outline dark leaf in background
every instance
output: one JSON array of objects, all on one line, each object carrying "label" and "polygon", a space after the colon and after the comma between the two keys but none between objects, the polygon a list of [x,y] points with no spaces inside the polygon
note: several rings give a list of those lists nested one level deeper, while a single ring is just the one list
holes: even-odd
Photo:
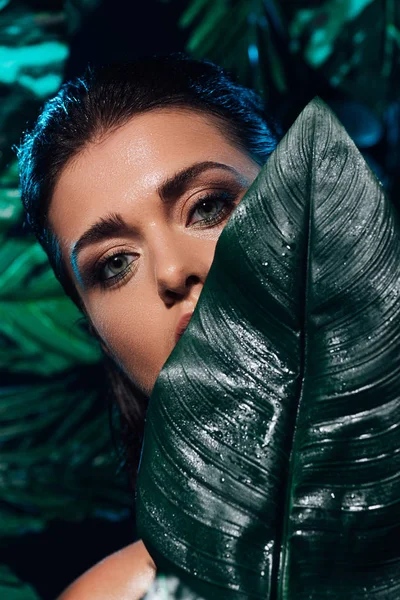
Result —
[{"label": "dark leaf in background", "polygon": [[39,600],[39,597],[30,586],[20,581],[8,567],[4,565],[0,565],[0,597],[5,600]]},{"label": "dark leaf in background", "polygon": [[175,573],[194,590],[207,599],[354,600],[397,600],[400,596],[400,464],[399,441],[400,417],[400,227],[393,209],[378,182],[340,123],[323,102],[316,99],[303,110],[231,217],[219,239],[213,264],[190,324],[161,371],[150,400],[138,486],[137,505],[138,532],[162,571]]},{"label": "dark leaf in background", "polygon": [[400,87],[400,3],[395,0],[355,0],[347,2],[339,0],[297,0],[237,0],[230,2],[223,0],[192,0],[183,13],[179,24],[189,34],[186,50],[197,57],[210,59],[232,71],[242,83],[258,90],[264,97],[268,111],[280,122],[285,132],[304,106],[316,95],[320,95],[336,113],[357,145],[361,148],[374,146],[372,154],[364,155],[396,203],[400,194],[399,137],[396,133],[400,126],[399,107]]},{"label": "dark leaf in background", "polygon": [[14,156],[12,145],[18,142],[27,124],[35,119],[39,108],[47,98],[57,92],[62,82],[64,65],[69,52],[66,42],[66,22],[61,2],[54,0],[50,11],[44,12],[42,3],[22,2],[17,0],[0,7],[0,169],[3,170]]},{"label": "dark leaf in background", "polygon": [[80,375],[75,371],[47,381],[0,387],[0,549],[7,538],[41,530],[55,518],[78,522],[90,517],[100,517],[116,520],[129,516],[130,494],[124,477],[117,476],[117,461],[111,451],[110,434],[106,407],[100,400],[98,387],[102,379],[100,368],[92,367],[91,378],[86,367]]}]

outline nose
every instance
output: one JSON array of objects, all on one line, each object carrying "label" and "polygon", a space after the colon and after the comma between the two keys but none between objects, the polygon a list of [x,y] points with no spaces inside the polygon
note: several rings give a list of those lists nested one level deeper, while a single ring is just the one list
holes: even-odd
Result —
[{"label": "nose", "polygon": [[159,235],[153,249],[155,280],[159,296],[167,304],[171,304],[188,296],[199,296],[214,255],[206,249],[207,243],[203,240],[202,248],[200,239],[194,239],[184,234],[171,235],[165,236]]}]

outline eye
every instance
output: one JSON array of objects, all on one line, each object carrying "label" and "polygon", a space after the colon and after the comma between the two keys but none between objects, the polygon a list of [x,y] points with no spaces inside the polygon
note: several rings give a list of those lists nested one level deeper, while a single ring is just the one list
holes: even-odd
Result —
[{"label": "eye", "polygon": [[192,226],[199,227],[204,227],[216,225],[220,223],[235,209],[234,194],[224,191],[207,194],[199,199],[190,211],[190,222],[197,211],[203,218],[194,222]]},{"label": "eye", "polygon": [[115,285],[119,281],[123,279],[132,271],[134,261],[135,263],[135,255],[124,253],[118,250],[118,252],[107,256],[100,260],[96,268],[96,280],[104,287]]}]

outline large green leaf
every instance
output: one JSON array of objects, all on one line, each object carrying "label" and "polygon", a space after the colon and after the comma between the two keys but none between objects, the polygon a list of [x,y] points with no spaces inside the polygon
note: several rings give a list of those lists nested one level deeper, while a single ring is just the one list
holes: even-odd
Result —
[{"label": "large green leaf", "polygon": [[315,99],[303,110],[231,217],[219,239],[212,266],[190,324],[161,371],[150,400],[137,493],[138,532],[161,570],[174,572],[206,599],[251,598],[289,600],[397,600],[400,596],[400,437],[400,230],[398,218],[375,177],[337,119],[321,100]]},{"label": "large green leaf", "polygon": [[8,566],[0,564],[0,598],[7,600],[39,600],[39,597],[31,587],[31,586],[19,580],[9,568]]}]

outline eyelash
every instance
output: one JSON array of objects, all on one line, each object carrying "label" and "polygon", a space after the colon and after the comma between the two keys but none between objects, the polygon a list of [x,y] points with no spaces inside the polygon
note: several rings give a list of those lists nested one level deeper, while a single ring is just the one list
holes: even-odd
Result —
[{"label": "eyelash", "polygon": [[190,219],[196,211],[203,203],[210,202],[214,202],[221,201],[223,205],[222,209],[218,212],[216,217],[207,219],[205,218],[197,223],[206,223],[207,226],[215,226],[222,222],[226,217],[233,209],[235,207],[234,196],[232,193],[225,191],[221,191],[219,192],[213,192],[206,195],[199,199],[194,205],[190,211],[189,215]]},{"label": "eyelash", "polygon": [[[206,227],[211,227],[216,226],[224,220],[233,210],[235,206],[235,195],[226,191],[217,192],[210,193],[204,196],[197,201],[190,211],[189,216],[189,220],[203,203],[221,201],[223,205],[217,216],[209,219],[203,219],[196,223],[206,223]],[[117,256],[125,256],[128,254],[118,249],[99,260],[93,272],[90,276],[90,280],[89,285],[99,285],[103,288],[107,288],[112,287],[129,275],[133,268],[134,260],[122,271],[118,274],[107,279],[103,279],[102,275],[103,269],[110,260]],[[205,226],[198,226],[199,229]]]}]

